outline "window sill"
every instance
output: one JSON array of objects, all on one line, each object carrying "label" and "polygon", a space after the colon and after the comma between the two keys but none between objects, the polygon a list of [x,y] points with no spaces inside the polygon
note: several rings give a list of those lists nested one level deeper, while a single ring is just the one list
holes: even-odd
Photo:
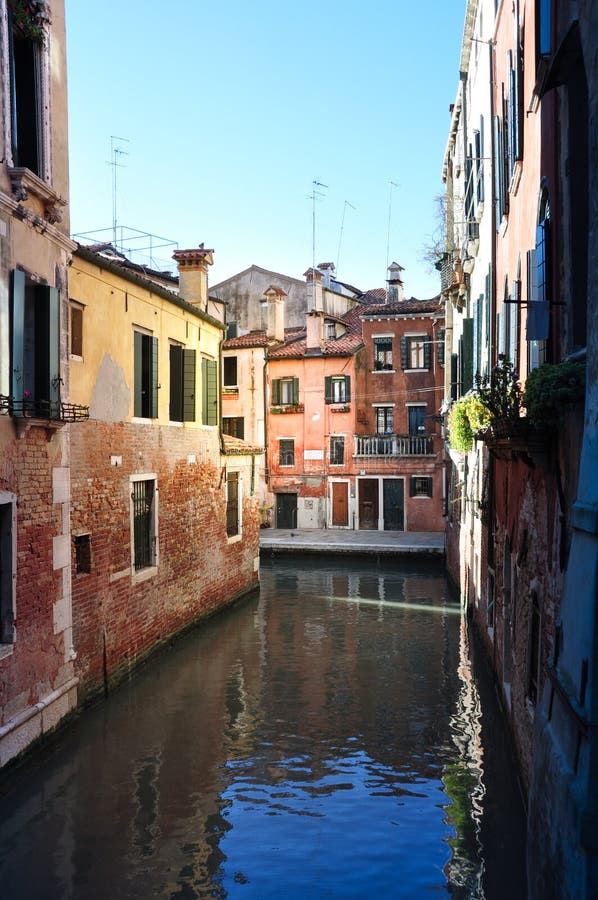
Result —
[{"label": "window sill", "polygon": [[174,427],[178,428],[182,428],[183,427],[185,423],[181,421],[177,420],[169,420],[168,425]]},{"label": "window sill", "polygon": [[431,370],[427,368],[409,368],[404,370],[405,373],[417,373],[428,372]]},{"label": "window sill", "polygon": [[230,545],[241,541],[242,537],[242,535],[241,534],[237,534],[232,536],[227,536],[227,544]]},{"label": "window sill", "polygon": [[375,369],[371,370],[371,374],[382,375],[391,375],[396,374],[396,369],[392,368],[394,369]]},{"label": "window sill", "polygon": [[21,417],[13,416],[16,425],[17,435],[17,439],[23,439],[31,428],[43,428],[46,432],[46,438],[49,442],[56,432],[67,423],[63,420],[58,420],[28,417],[27,416]]},{"label": "window sill", "polygon": [[44,209],[44,218],[51,224],[56,224],[62,221],[63,208],[66,207],[66,201],[55,192],[49,185],[28,169],[23,167],[8,168],[14,200],[18,202],[28,200],[31,195],[41,201]]},{"label": "window sill", "polygon": [[158,571],[158,566],[152,566],[136,571],[132,568],[131,579],[131,584],[137,584],[143,582],[157,575]]},{"label": "window sill", "polygon": [[136,416],[131,417],[131,424],[141,424],[150,425],[157,420],[152,418]]},{"label": "window sill", "polygon": [[70,360],[76,362],[83,362],[83,358],[81,355],[71,354],[70,355]]}]

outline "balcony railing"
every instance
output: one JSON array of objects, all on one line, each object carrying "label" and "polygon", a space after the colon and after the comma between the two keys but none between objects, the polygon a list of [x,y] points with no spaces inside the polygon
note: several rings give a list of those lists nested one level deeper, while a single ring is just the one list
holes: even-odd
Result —
[{"label": "balcony railing", "polygon": [[390,457],[413,456],[427,456],[434,455],[434,435],[354,435],[355,457]]},{"label": "balcony railing", "polygon": [[60,423],[74,422],[89,419],[89,407],[85,406],[57,401],[36,400],[32,399],[16,399],[12,397],[0,394],[0,414],[9,414],[16,418],[29,418]]}]

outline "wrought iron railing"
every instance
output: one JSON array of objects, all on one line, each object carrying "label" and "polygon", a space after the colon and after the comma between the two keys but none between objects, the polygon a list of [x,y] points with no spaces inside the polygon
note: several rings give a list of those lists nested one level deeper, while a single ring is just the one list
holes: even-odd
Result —
[{"label": "wrought iron railing", "polygon": [[89,406],[54,401],[38,400],[27,398],[18,400],[12,397],[0,394],[0,414],[9,414],[16,418],[28,418],[65,423],[85,420],[89,418]]},{"label": "wrought iron railing", "polygon": [[354,435],[355,457],[379,457],[422,456],[434,455],[434,435]]}]

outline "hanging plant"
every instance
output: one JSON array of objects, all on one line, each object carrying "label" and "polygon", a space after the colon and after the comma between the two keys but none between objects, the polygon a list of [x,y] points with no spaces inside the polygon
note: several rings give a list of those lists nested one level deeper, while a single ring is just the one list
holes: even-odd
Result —
[{"label": "hanging plant", "polygon": [[44,0],[9,0],[9,5],[13,27],[17,34],[38,44],[44,44],[47,29],[51,21],[49,4]]},{"label": "hanging plant", "polygon": [[584,362],[565,361],[557,364],[546,363],[530,372],[526,381],[523,401],[530,421],[536,426],[557,427],[563,423],[566,413],[573,408],[584,399],[586,386],[586,367]]},{"label": "hanging plant", "polygon": [[449,443],[451,449],[461,453],[466,453],[473,448],[473,433],[469,419],[467,409],[467,397],[463,397],[454,403],[449,413],[448,421]]}]

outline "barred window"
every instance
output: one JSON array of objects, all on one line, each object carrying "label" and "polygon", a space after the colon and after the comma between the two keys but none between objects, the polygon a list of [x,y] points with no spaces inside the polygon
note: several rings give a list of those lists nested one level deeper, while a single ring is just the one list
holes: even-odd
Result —
[{"label": "barred window", "polygon": [[240,513],[239,509],[240,489],[240,481],[238,472],[227,472],[226,489],[226,528],[228,537],[232,537],[240,534]]},{"label": "barred window", "polygon": [[331,436],[330,441],[330,465],[344,465],[344,450],[345,440],[343,436]]},{"label": "barred window", "polygon": [[133,545],[133,567],[136,572],[157,566],[157,489],[155,476],[131,476],[131,490]]},{"label": "barred window", "polygon": [[294,439],[281,439],[280,442],[279,448],[280,466],[295,466]]},{"label": "barred window", "polygon": [[410,481],[410,497],[433,497],[433,480],[431,476],[411,476]]}]

